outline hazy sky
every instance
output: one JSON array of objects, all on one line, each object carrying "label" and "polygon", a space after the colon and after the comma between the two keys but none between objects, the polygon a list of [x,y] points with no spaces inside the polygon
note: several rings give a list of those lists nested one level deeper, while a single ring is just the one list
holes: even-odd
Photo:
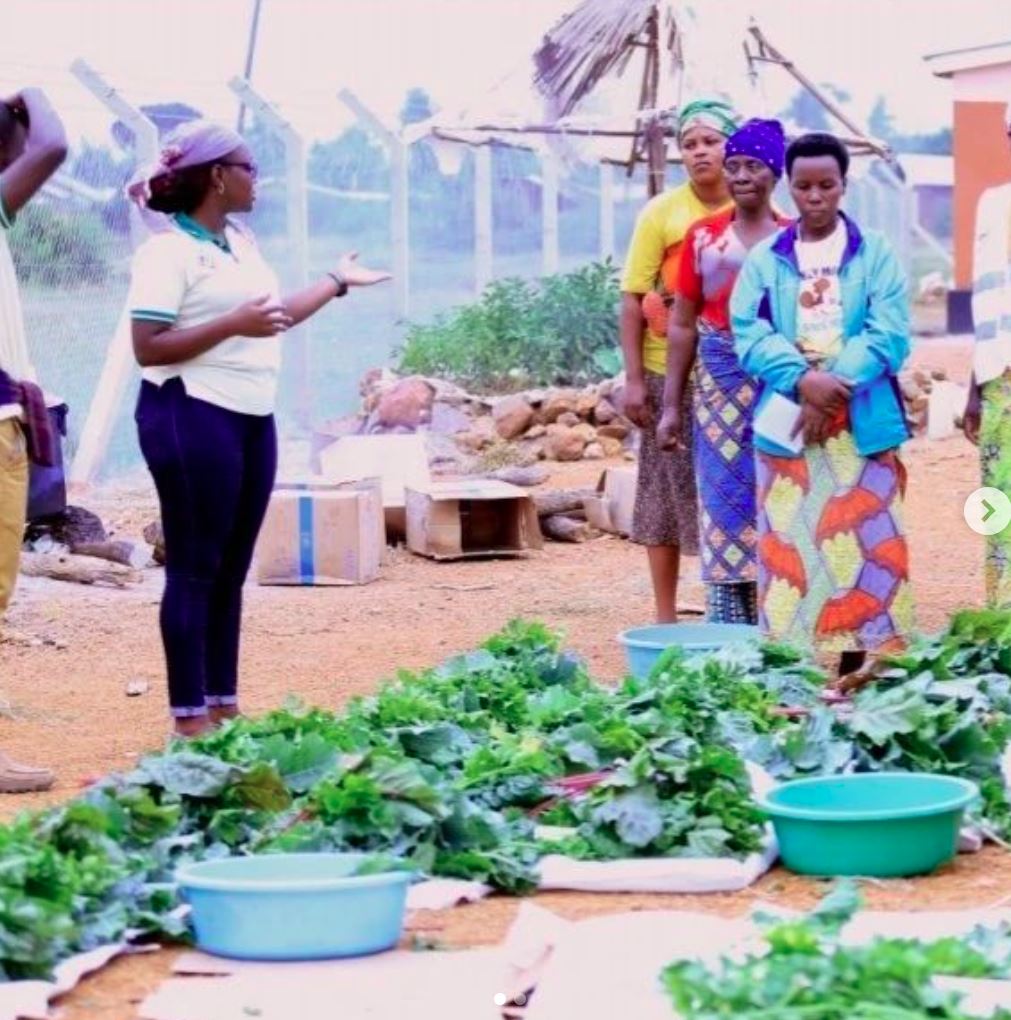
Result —
[{"label": "hazy sky", "polygon": [[[574,5],[574,0],[265,0],[253,80],[309,135],[333,135],[348,122],[348,114],[334,96],[346,85],[380,112],[392,116],[409,86],[422,85],[445,111],[465,108],[488,117],[507,109],[533,110],[527,87],[531,54],[547,27]],[[833,82],[853,93],[855,114],[865,116],[878,93],[885,94],[902,130],[931,131],[950,121],[949,85],[932,77],[922,59],[924,53],[1011,39],[1009,0],[694,0],[684,49],[691,81],[721,84],[736,97],[746,86],[740,40],[749,14],[754,12],[770,39],[814,79]],[[4,31],[0,36],[0,88],[9,91],[28,81],[49,88],[75,134],[102,138],[108,122],[97,102],[75,84],[66,67],[77,56],[87,59],[132,101],[184,99],[213,115],[232,118],[235,104],[224,83],[242,68],[252,0],[3,0]],[[774,68],[764,71],[764,101],[775,111],[792,88],[784,72]]]}]

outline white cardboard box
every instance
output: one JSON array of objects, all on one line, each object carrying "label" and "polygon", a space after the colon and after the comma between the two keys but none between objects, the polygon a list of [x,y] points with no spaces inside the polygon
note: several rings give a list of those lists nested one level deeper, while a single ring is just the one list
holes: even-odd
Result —
[{"label": "white cardboard box", "polygon": [[346,436],[337,440],[320,454],[321,472],[324,478],[331,482],[341,482],[379,476],[382,486],[382,505],[384,509],[404,508],[406,502],[405,491],[408,486],[423,487],[430,483],[431,479],[424,435],[410,434]]},{"label": "white cardboard box", "polygon": [[584,509],[589,523],[599,530],[626,536],[631,532],[637,482],[638,467],[634,464],[608,468],[600,477],[595,495],[584,500]]}]

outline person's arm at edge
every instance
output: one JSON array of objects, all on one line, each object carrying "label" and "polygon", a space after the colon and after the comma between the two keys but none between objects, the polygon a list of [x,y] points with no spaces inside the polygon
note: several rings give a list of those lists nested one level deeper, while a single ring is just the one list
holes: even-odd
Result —
[{"label": "person's arm at edge", "polygon": [[68,147],[65,129],[59,117],[40,89],[26,89],[11,101],[23,103],[28,114],[29,124],[24,150],[4,171],[0,180],[0,208],[5,219],[11,222],[16,215],[40,189],[66,159]]}]

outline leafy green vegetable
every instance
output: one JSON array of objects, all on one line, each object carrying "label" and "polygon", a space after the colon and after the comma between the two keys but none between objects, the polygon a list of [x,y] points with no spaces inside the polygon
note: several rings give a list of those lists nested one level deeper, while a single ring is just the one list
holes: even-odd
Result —
[{"label": "leafy green vegetable", "polygon": [[560,818],[576,830],[559,841],[545,841],[544,848],[579,858],[612,859],[640,856],[699,857],[742,856],[761,848],[761,816],[750,799],[750,782],[740,758],[727,748],[697,745],[688,737],[641,749],[627,764],[617,769],[610,777],[568,808],[568,817]]},{"label": "leafy green vegetable", "polygon": [[178,752],[161,756],[152,756],[144,760],[137,770],[127,777],[127,781],[139,785],[157,786],[171,793],[195,797],[210,798],[221,794],[235,776],[237,770],[225,762],[206,755],[187,752]]},{"label": "leafy green vegetable", "polygon": [[778,778],[851,770],[910,769],[961,775],[980,783],[983,822],[996,833],[1011,835],[1011,813],[1000,763],[1011,734],[1011,614],[958,613],[947,632],[889,661],[882,677],[842,710],[820,702],[823,674],[787,646],[739,647],[693,658],[676,649],[664,654],[651,676],[609,688],[593,683],[580,660],[562,651],[560,639],[540,624],[515,621],[479,649],[421,673],[404,672],[336,714],[291,703],[261,718],[234,720],[211,734],[144,759],[132,773],[108,778],[68,805],[0,827],[0,977],[46,976],[65,955],[136,932],[178,937],[183,931],[172,881],[180,863],[231,854],[334,850],[364,852],[376,867],[394,859],[419,874],[473,878],[514,894],[536,886],[538,857],[549,852],[598,861],[633,856],[743,857],[761,847],[765,828],[752,800],[745,760],[762,765]]},{"label": "leafy green vegetable", "polygon": [[[1011,935],[1006,928],[991,930],[978,929],[965,939],[945,938],[926,943],[910,939],[878,938],[863,946],[842,944],[838,934],[857,906],[852,887],[836,890],[806,919],[772,922],[764,933],[765,951],[742,958],[725,958],[714,968],[695,961],[676,961],[663,971],[662,980],[677,1013],[685,1020],[719,1020],[744,1017],[754,1020],[921,1020],[928,1018],[965,1019],[958,992],[940,990],[932,980],[938,975],[975,978],[1008,976],[1011,957]],[[991,1015],[999,1020],[1011,1019],[1010,1011],[1001,1008]]]},{"label": "leafy green vegetable", "polygon": [[261,760],[274,766],[287,788],[294,793],[305,793],[335,768],[339,751],[319,733],[309,732],[294,738],[277,733],[263,741],[259,746],[258,753]]}]

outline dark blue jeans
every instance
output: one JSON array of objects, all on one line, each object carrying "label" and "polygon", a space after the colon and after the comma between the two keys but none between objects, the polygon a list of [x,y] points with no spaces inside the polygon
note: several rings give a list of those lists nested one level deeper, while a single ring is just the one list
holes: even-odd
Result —
[{"label": "dark blue jeans", "polygon": [[273,486],[278,459],[274,416],[244,415],[189,396],[178,377],[159,387],[147,381],[142,382],[136,414],[141,450],[154,479],[160,502],[166,554],[166,582],[161,606],[160,623],[167,664],[170,707],[174,717],[206,715],[208,706],[233,705],[237,703],[237,674],[243,586]]}]

